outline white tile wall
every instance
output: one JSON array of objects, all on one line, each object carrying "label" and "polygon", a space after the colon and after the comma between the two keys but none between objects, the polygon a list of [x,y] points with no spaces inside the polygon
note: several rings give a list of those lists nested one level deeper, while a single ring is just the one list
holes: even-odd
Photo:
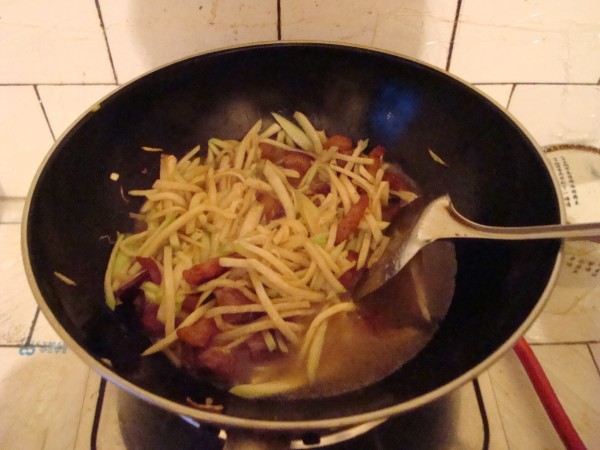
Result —
[{"label": "white tile wall", "polygon": [[282,2],[281,18],[283,39],[300,40],[326,40],[372,46],[399,53],[425,61],[443,68],[446,64],[456,10],[456,0],[412,0],[400,2],[393,0],[378,0],[370,2],[359,2],[347,0],[333,2],[308,0],[301,0],[292,2]]},{"label": "white tile wall", "polygon": [[277,40],[277,20],[275,4],[272,0],[215,0],[209,1],[183,0],[175,2],[167,0],[154,0],[142,1],[100,0],[100,5],[115,67],[119,83],[125,82],[153,68],[183,57],[221,47],[258,41]]},{"label": "white tile wall", "polygon": [[531,132],[541,145],[547,145],[566,142],[600,146],[600,86],[564,85],[520,85],[515,88],[511,101],[510,110],[524,125]]},{"label": "white tile wall", "polygon": [[94,1],[66,0],[20,0],[18,1],[2,1],[0,8],[0,61],[3,61],[0,73],[0,83],[20,84],[25,83],[93,83],[114,82],[109,56],[96,7]]},{"label": "white tile wall", "polygon": [[5,223],[17,223],[21,222],[24,205],[24,199],[20,198],[4,198],[0,197],[0,224]]},{"label": "white tile wall", "polygon": [[0,281],[0,345],[15,344],[24,344],[28,336],[37,306],[26,280],[22,260],[20,246],[20,224],[0,224]]},{"label": "white tile wall", "polygon": [[514,86],[511,84],[485,84],[483,85],[476,85],[476,87],[482,91],[494,100],[501,106],[507,109],[509,102]]},{"label": "white tile wall", "polygon": [[58,137],[66,130],[69,125],[78,118],[81,113],[90,107],[97,101],[116,88],[116,85],[42,85],[38,87],[38,91],[48,117],[51,128],[55,136]]},{"label": "white tile wall", "polygon": [[22,197],[26,195],[33,177],[44,156],[52,145],[52,137],[33,86],[0,86],[0,196],[11,197]]},{"label": "white tile wall", "polygon": [[600,4],[595,0],[579,0],[575,2],[565,2],[561,0],[534,1],[520,0],[511,0],[500,2],[492,0],[463,0],[452,59],[451,70],[473,82],[566,82],[597,83],[600,76],[600,59],[597,55],[600,51]]}]

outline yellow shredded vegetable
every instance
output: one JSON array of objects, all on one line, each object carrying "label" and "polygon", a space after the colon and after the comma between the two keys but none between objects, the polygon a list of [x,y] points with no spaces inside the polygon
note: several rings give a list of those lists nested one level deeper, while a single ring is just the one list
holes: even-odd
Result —
[{"label": "yellow shredded vegetable", "polygon": [[[152,287],[153,280],[144,282],[143,290],[158,307],[157,319],[165,331],[143,355],[176,349],[187,329],[203,321],[212,321],[215,330],[210,347],[229,354],[258,336],[269,353],[297,359],[306,369],[303,377],[271,378],[262,374],[258,383],[248,382],[232,387],[232,392],[248,397],[258,397],[286,391],[316,380],[329,319],[339,314],[348,314],[356,309],[340,277],[347,271],[371,266],[382,254],[389,239],[383,234],[389,223],[382,219],[382,210],[386,207],[390,193],[389,182],[383,180],[383,168],[371,170],[374,160],[365,153],[369,141],[359,141],[351,153],[333,147],[325,148],[327,137],[324,131],[317,130],[304,114],[295,112],[296,123],[274,113],[275,122],[263,129],[262,121],[257,122],[241,140],[209,139],[207,153],[202,156],[199,145],[180,158],[160,152],[160,175],[150,188],[131,191],[130,195],[145,197],[145,204],[135,216],[144,226],[144,230],[126,237],[120,234],[109,259],[104,284],[107,304],[113,309],[118,300],[113,292],[137,274],[148,259],[153,261],[161,276],[160,283]],[[367,195],[368,204],[346,237],[338,242],[360,198]],[[244,304],[220,304],[219,294],[229,288],[248,301]],[[219,271],[212,276],[193,281],[194,270],[202,275],[210,261]],[[236,315],[252,315],[251,319],[238,322],[229,319]],[[121,255],[127,263],[115,272],[116,261]],[[185,301],[191,296],[196,303],[192,311]],[[412,193],[401,192],[398,196],[410,197]],[[141,147],[146,151],[161,151],[150,147]]]}]

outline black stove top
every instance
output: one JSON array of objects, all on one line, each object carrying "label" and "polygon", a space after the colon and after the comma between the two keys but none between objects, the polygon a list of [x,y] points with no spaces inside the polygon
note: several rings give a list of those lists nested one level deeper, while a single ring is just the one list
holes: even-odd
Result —
[{"label": "black stove top", "polygon": [[[369,423],[356,427],[319,434],[307,433],[292,441],[291,448],[298,449],[318,448],[336,450],[388,450],[409,449],[414,450],[458,448],[467,450],[490,448],[490,431],[485,404],[478,382],[475,381],[441,399],[412,412],[377,423]],[[214,427],[190,423],[178,416],[146,403],[102,380],[90,438],[92,449],[136,450],[171,449],[194,450],[222,450],[226,433]]]}]

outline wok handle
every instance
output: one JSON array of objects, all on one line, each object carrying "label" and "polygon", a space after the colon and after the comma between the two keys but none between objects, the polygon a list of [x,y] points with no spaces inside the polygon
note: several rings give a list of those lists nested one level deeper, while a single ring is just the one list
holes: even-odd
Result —
[{"label": "wok handle", "polygon": [[266,431],[263,432],[239,428],[241,429],[227,429],[227,436],[223,450],[290,450],[290,440],[288,436],[279,433]]},{"label": "wok handle", "polygon": [[514,350],[522,364],[536,392],[554,427],[567,450],[586,450],[586,447],[569,419],[536,356],[524,338],[521,338],[514,347]]}]

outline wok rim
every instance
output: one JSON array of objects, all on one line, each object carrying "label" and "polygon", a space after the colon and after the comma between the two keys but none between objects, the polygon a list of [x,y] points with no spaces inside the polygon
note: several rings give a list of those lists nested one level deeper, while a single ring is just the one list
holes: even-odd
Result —
[{"label": "wok rim", "polygon": [[122,377],[96,359],[75,341],[56,318],[45,300],[33,272],[28,243],[29,214],[33,196],[49,160],[72,130],[89,114],[97,110],[106,99],[119,94],[122,90],[155,72],[187,60],[250,49],[311,46],[315,47],[336,48],[389,56],[425,67],[453,80],[492,103],[523,135],[535,149],[552,182],[561,223],[566,223],[566,208],[561,199],[561,190],[556,175],[544,155],[544,151],[525,127],[505,108],[483,91],[461,78],[432,64],[400,53],[369,46],[332,41],[310,40],[264,41],[218,48],[182,57],[147,71],[111,91],[80,114],[55,141],[45,156],[32,179],[24,206],[21,225],[21,250],[27,281],[40,309],[50,324],[76,356],[103,378],[132,395],[170,412],[202,422],[226,428],[273,431],[283,432],[337,429],[384,419],[414,410],[443,397],[474,379],[504,356],[527,331],[543,309],[555,284],[564,254],[564,241],[560,244],[549,279],[535,306],[515,332],[494,352],[473,368],[438,388],[414,398],[391,406],[364,413],[325,419],[297,420],[263,420],[232,416],[222,413],[204,411],[169,400],[140,387]]}]

